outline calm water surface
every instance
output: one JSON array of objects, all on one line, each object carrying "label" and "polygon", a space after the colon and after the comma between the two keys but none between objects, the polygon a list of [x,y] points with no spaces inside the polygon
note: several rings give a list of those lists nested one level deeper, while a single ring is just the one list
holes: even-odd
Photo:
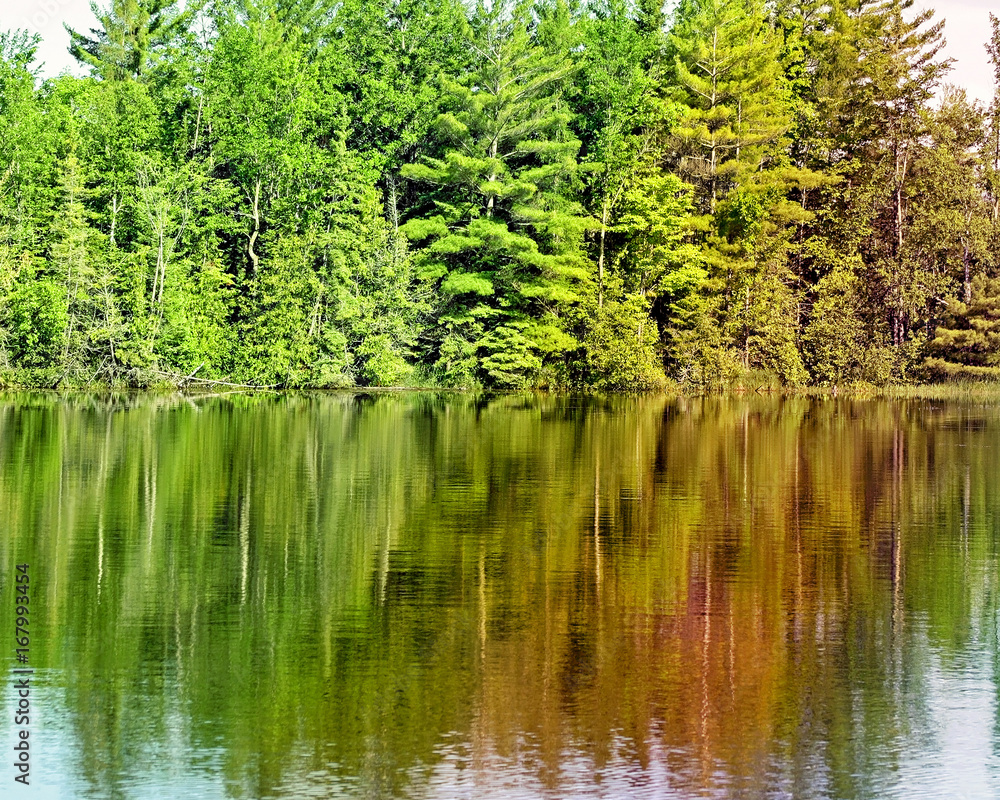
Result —
[{"label": "calm water surface", "polygon": [[[12,753],[14,564],[30,564],[32,592],[32,788],[18,796],[84,798],[241,797],[564,798],[1000,798],[1000,572],[1000,406],[951,403],[749,398],[722,399],[498,397],[390,394],[269,397],[0,397],[0,600],[2,608],[0,747]],[[2,758],[0,794],[14,793],[12,758]]]}]

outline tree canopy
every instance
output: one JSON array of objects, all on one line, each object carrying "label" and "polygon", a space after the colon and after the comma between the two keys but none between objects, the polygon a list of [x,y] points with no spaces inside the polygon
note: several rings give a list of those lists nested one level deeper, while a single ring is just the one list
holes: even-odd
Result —
[{"label": "tree canopy", "polygon": [[71,51],[88,73],[41,81],[32,67],[37,39],[20,30],[0,34],[0,384],[149,386],[206,381],[273,386],[406,385],[639,389],[675,382],[707,388],[747,381],[794,385],[900,381],[959,376],[1000,364],[989,318],[1000,270],[1000,25],[995,16],[986,49],[996,72],[996,96],[987,108],[944,83],[951,63],[941,55],[944,24],[909,0],[780,0],[681,0],[666,17],[656,3],[634,0],[480,0],[476,2],[272,0],[110,0],[87,33],[69,29]]}]

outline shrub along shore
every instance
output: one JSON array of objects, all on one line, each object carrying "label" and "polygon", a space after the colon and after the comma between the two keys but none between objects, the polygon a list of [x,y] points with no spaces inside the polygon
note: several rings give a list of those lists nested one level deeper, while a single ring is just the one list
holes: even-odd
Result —
[{"label": "shrub along shore", "polygon": [[988,107],[948,83],[943,23],[908,0],[681,0],[665,15],[659,0],[496,0],[490,3],[449,0],[229,0],[181,4],[167,0],[112,0],[89,32],[71,31],[71,49],[86,73],[41,80],[35,58],[38,38],[20,30],[0,34],[0,386],[232,390],[401,386],[483,389],[754,391],[816,386],[836,393],[918,392],[913,383],[951,383],[959,394],[991,393],[1000,376],[1000,21],[983,35],[998,87]]}]

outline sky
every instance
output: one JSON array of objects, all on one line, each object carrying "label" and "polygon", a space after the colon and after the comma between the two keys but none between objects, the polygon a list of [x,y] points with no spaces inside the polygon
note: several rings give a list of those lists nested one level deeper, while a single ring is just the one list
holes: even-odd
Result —
[{"label": "sky", "polygon": [[[956,60],[946,81],[965,88],[970,96],[987,104],[993,96],[993,79],[985,48],[990,29],[989,12],[1000,13],[998,0],[917,0],[915,7],[933,7],[936,11],[935,19],[945,18],[946,55]],[[67,51],[69,38],[63,27],[64,22],[83,33],[96,24],[88,0],[0,0],[0,30],[21,28],[42,34],[42,42],[38,57],[45,64],[42,73],[45,77],[57,75],[64,69],[77,70],[76,64]],[[98,0],[101,6],[109,5],[111,0]]]}]

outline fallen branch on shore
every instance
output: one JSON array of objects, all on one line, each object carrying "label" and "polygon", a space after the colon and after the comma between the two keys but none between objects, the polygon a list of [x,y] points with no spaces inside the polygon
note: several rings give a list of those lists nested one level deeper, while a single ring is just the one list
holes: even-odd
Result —
[{"label": "fallen branch on shore", "polygon": [[197,368],[180,382],[179,386],[183,388],[189,384],[193,380],[194,380],[197,373],[204,366],[205,362],[202,362]]},{"label": "fallen branch on shore", "polygon": [[195,377],[196,373],[205,365],[201,364],[196,370],[189,375],[184,376],[155,369],[151,369],[152,372],[170,378],[176,382],[179,388],[184,388],[192,383],[204,386],[211,386],[213,385],[247,389],[268,390],[273,390],[278,388],[283,384],[261,385],[229,382],[220,380],[199,378]]}]

